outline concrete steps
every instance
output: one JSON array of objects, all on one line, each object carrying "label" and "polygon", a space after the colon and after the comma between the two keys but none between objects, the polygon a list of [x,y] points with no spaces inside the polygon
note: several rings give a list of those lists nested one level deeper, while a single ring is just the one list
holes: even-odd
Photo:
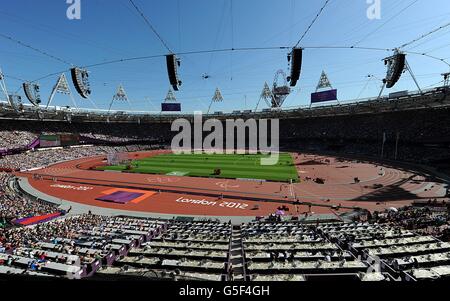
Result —
[{"label": "concrete steps", "polygon": [[231,243],[230,260],[232,267],[231,273],[230,274],[231,280],[236,281],[245,281],[244,276],[245,272],[242,243],[241,230],[240,226],[234,225],[231,236]]}]

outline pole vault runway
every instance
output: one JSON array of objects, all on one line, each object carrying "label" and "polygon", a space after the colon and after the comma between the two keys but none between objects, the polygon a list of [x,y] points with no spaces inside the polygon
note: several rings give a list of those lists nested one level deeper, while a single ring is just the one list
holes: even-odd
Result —
[{"label": "pole vault runway", "polygon": [[[318,214],[338,214],[358,207],[373,211],[393,207],[399,207],[409,204],[415,200],[443,197],[443,184],[433,182],[418,173],[374,164],[321,156],[292,154],[302,182],[295,184],[227,179],[183,177],[177,176],[141,174],[111,172],[92,170],[96,166],[105,165],[105,156],[86,158],[56,164],[38,170],[16,173],[17,176],[26,177],[30,185],[36,190],[53,197],[86,205],[112,209],[160,214],[208,216],[265,216],[276,212],[278,207],[285,206],[290,209],[287,214],[313,213]],[[131,159],[157,155],[168,151],[154,151],[128,154]],[[323,178],[326,184],[316,184],[314,178]],[[293,206],[295,200],[300,201],[302,205]],[[120,201],[112,200],[120,196]]]}]

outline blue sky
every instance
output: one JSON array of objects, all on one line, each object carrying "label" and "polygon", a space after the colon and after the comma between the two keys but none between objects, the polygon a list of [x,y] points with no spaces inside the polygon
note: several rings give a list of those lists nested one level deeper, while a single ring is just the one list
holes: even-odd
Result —
[{"label": "blue sky", "polygon": [[[82,0],[81,20],[68,20],[66,16],[66,0],[3,0],[0,9],[0,32],[79,66],[130,57],[164,54],[168,52],[138,15],[128,0]],[[174,52],[246,47],[293,46],[300,37],[325,1],[323,0],[134,0]],[[450,2],[446,0],[381,0],[381,20],[369,20],[366,15],[368,5],[365,0],[332,0],[299,46],[350,46],[360,41],[359,46],[383,48],[394,48],[450,21]],[[182,64],[179,71],[183,84],[176,96],[185,111],[206,110],[217,86],[221,90],[225,102],[213,104],[211,111],[229,111],[237,109],[254,109],[265,81],[271,85],[278,68],[288,72],[287,50],[264,50],[256,51],[181,56]],[[380,82],[374,79],[368,82],[367,75],[371,74],[380,79],[384,77],[386,71],[382,60],[389,52],[367,50],[305,49],[301,79],[285,103],[286,107],[307,105],[323,69],[327,72],[333,87],[337,89],[341,101],[378,95]],[[158,111],[169,88],[164,57],[95,67],[90,69],[90,78],[93,92],[91,98],[101,108],[107,108],[118,85],[122,83],[129,96],[133,110]],[[52,73],[67,70],[69,66],[0,37],[0,65],[7,78],[8,90],[17,91],[22,83],[15,78],[33,80]],[[441,73],[449,71],[449,67],[441,62],[415,55],[408,55],[408,60],[422,88],[434,85],[441,80]],[[450,26],[410,46],[406,50],[421,52],[450,60]],[[57,78],[56,75],[40,81],[42,98],[46,101]],[[410,75],[406,74],[390,92],[408,89],[416,90]],[[71,105],[68,97],[56,96],[54,105]],[[91,107],[90,103],[75,95],[79,107]],[[113,109],[127,109],[129,105],[117,104]],[[206,80],[201,77],[206,73],[212,77]]]}]

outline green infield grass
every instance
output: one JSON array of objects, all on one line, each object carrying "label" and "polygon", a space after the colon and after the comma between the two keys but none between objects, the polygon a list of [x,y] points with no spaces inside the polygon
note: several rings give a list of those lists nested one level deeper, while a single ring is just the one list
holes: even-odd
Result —
[{"label": "green infield grass", "polygon": [[[210,177],[234,179],[253,179],[283,182],[288,182],[292,179],[293,182],[299,182],[298,174],[291,155],[287,153],[280,153],[277,165],[261,165],[261,158],[267,157],[267,155],[257,154],[252,155],[228,154],[163,154],[142,159],[132,161],[130,166],[122,165],[98,167],[101,170],[123,171],[137,173],[157,174],[187,176],[202,177]],[[220,174],[215,174],[216,169],[220,169]]]}]

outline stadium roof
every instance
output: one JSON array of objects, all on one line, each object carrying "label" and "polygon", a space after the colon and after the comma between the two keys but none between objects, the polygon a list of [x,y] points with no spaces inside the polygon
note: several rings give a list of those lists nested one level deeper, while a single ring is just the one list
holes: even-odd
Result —
[{"label": "stadium roof", "polygon": [[[10,92],[23,95],[21,88],[22,82],[40,79],[42,100],[46,102],[59,75],[75,65],[88,68],[92,90],[91,100],[101,109],[107,109],[119,83],[124,85],[133,111],[158,111],[169,87],[164,59],[165,54],[175,52],[181,60],[179,74],[183,82],[182,89],[175,94],[186,112],[197,110],[206,111],[216,88],[220,89],[225,101],[213,104],[211,111],[254,110],[265,81],[270,82],[278,69],[288,71],[289,67],[286,56],[294,45],[305,48],[303,67],[299,83],[285,102],[285,108],[309,105],[309,94],[314,91],[322,71],[325,70],[334,87],[339,90],[339,99],[363,98],[378,95],[382,79],[387,72],[382,60],[398,47],[407,53],[409,63],[422,89],[442,85],[441,73],[450,71],[447,61],[450,6],[447,0],[416,1],[412,0],[382,2],[379,19],[367,15],[372,6],[361,0],[338,1],[334,0],[312,1],[282,0],[275,2],[268,0],[242,1],[230,0],[212,1],[202,0],[186,3],[181,0],[158,1],[126,0],[105,4],[94,1],[82,2],[80,20],[69,20],[66,16],[67,4],[44,0],[41,5],[30,10],[29,0],[9,1],[2,6],[0,22],[3,26],[0,32],[2,59],[0,63]],[[415,84],[410,74],[404,74],[397,86],[391,92],[415,89]],[[62,107],[73,103],[67,97],[57,96],[52,104]],[[95,106],[75,95],[79,107]],[[117,110],[131,110],[127,103],[118,104]]]},{"label": "stadium roof", "polygon": [[[450,87],[439,87],[419,92],[417,91],[408,93],[395,97],[386,96],[378,98],[361,99],[356,101],[341,102],[337,104],[327,105],[301,107],[278,110],[263,109],[256,112],[235,110],[232,112],[215,112],[203,117],[222,119],[233,118],[280,118],[284,119],[293,118],[309,118],[344,115],[365,114],[374,114],[398,111],[402,111],[434,108],[435,109],[450,108]],[[67,121],[72,122],[89,122],[93,121],[104,122],[126,122],[135,123],[158,122],[168,122],[181,117],[192,119],[194,112],[176,113],[146,112],[144,111],[116,111],[85,109],[76,109],[61,107],[52,107],[47,110],[36,110],[36,107],[28,105],[23,107],[23,111],[18,112],[10,108],[9,104],[5,102],[0,103],[0,118],[17,119]]]}]

